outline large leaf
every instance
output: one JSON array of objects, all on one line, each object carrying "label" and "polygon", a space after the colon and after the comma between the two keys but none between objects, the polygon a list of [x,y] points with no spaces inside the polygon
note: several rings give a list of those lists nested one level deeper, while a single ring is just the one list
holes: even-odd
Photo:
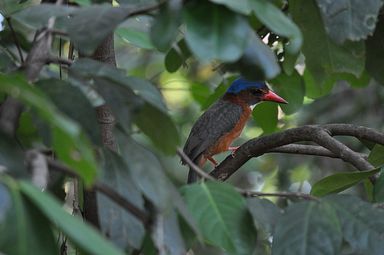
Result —
[{"label": "large leaf", "polygon": [[1,150],[0,157],[0,172],[6,172],[11,175],[17,177],[27,177],[27,170],[24,164],[24,157],[25,157],[24,153],[20,147],[15,140],[11,138],[0,132],[0,152]]},{"label": "large leaf", "polygon": [[264,24],[273,32],[281,36],[287,37],[290,41],[290,44],[286,48],[289,53],[294,53],[298,52],[302,44],[303,40],[301,33],[298,27],[277,7],[269,0],[250,0],[249,3],[250,7],[255,13],[258,19]]},{"label": "large leaf", "polygon": [[0,75],[0,91],[8,93],[25,104],[35,109],[41,118],[52,127],[53,133],[53,140],[54,148],[57,153],[58,157],[70,166],[75,169],[84,180],[87,185],[92,183],[97,174],[97,168],[96,161],[93,150],[88,139],[84,135],[81,131],[80,127],[74,122],[63,115],[48,98],[47,99],[40,90],[28,84],[22,76],[18,75]]},{"label": "large leaf", "polygon": [[154,20],[151,28],[150,35],[152,42],[160,51],[165,51],[169,49],[178,32],[178,29],[181,23],[181,18],[182,0],[172,0],[166,2],[160,9],[157,15]]},{"label": "large leaf", "polygon": [[231,9],[234,11],[244,14],[249,14],[250,12],[250,7],[249,9],[250,1],[252,4],[252,1],[244,0],[209,0],[215,3],[224,5],[230,9]]},{"label": "large leaf", "polygon": [[384,146],[380,144],[375,144],[368,157],[368,160],[373,166],[378,167],[382,166],[384,163]]},{"label": "large leaf", "polygon": [[240,71],[242,75],[251,80],[258,80],[271,79],[280,73],[280,68],[277,62],[277,58],[271,49],[261,41],[261,39],[256,34],[252,32],[248,37],[248,43],[244,53],[239,60],[231,64],[225,65],[229,70]]},{"label": "large leaf", "polygon": [[373,201],[376,202],[384,202],[384,172],[382,168],[379,178],[376,181],[373,186]]},{"label": "large leaf", "polygon": [[184,13],[184,19],[186,26],[186,35],[185,37],[188,45],[194,54],[203,61],[218,59],[224,61],[234,61],[240,58],[247,44],[248,36],[250,33],[250,28],[245,18],[237,14],[232,12],[226,8],[221,6],[212,4],[207,1],[196,3],[192,3],[187,6]]},{"label": "large leaf", "polygon": [[144,32],[137,30],[129,28],[119,28],[114,32],[119,36],[123,39],[123,40],[136,46],[145,49],[152,49],[154,48],[151,42],[147,32]]},{"label": "large leaf", "polygon": [[253,119],[259,127],[261,127],[265,134],[266,133],[271,133],[276,130],[277,126],[278,118],[278,106],[276,103],[268,102],[262,102],[255,107],[252,113]]},{"label": "large leaf", "polygon": [[6,177],[0,177],[0,232],[2,233],[0,236],[0,251],[5,254],[13,254],[24,255],[31,254],[31,251],[38,251],[38,253],[43,255],[58,254],[58,248],[48,221],[34,205],[23,197],[18,189],[17,185],[13,180]]},{"label": "large leaf", "polygon": [[121,153],[122,157],[129,168],[130,175],[134,182],[148,200],[150,200],[156,207],[162,211],[168,210],[172,200],[172,184],[165,175],[159,161],[152,152],[129,137],[120,135],[119,138]]},{"label": "large leaf", "polygon": [[35,4],[34,1],[25,1],[7,0],[3,0],[1,1],[0,2],[0,14],[5,17],[9,17],[10,16],[15,12],[19,11],[33,4]]},{"label": "large leaf", "polygon": [[80,50],[83,54],[91,55],[97,47],[107,36],[111,34],[118,24],[125,20],[126,17],[129,12],[129,9],[120,7],[113,7],[107,4],[103,5],[94,5],[82,8],[74,13],[72,17],[67,22],[64,29],[69,35],[76,48]]},{"label": "large leaf", "polygon": [[[128,250],[130,248],[140,249],[145,233],[144,225],[134,216],[129,213],[120,206],[99,192],[97,196],[98,201],[99,217],[102,232],[107,236],[119,247],[124,250]],[[104,164],[103,169],[102,182],[116,191],[137,207],[144,210],[144,201],[129,173],[129,170],[122,158],[113,152],[106,149],[104,151]]]},{"label": "large leaf", "polygon": [[353,74],[357,77],[359,77],[364,69],[365,49],[363,42],[352,42],[348,41],[341,45],[334,44],[327,35],[324,28],[319,11],[314,1],[300,0],[290,3],[290,9],[294,20],[301,30],[304,38],[304,43],[302,48],[306,61],[306,68],[308,68],[318,86],[322,86],[325,81],[332,73],[339,72],[344,72]]},{"label": "large leaf", "polygon": [[363,180],[379,172],[381,169],[372,169],[374,170],[367,171],[355,172],[351,172],[337,173],[326,177],[317,182],[313,185],[311,190],[311,194],[315,196],[324,196],[333,193],[337,193],[347,189],[353,186]]},{"label": "large leaf", "polygon": [[176,127],[167,113],[167,110],[160,92],[148,81],[133,77],[127,77],[117,69],[105,64],[95,61],[87,59],[83,59],[78,61],[71,66],[71,72],[89,79],[96,84],[96,88],[108,102],[117,116],[123,127],[130,128],[132,118],[147,136],[152,140],[154,144],[164,152],[168,154],[174,154],[179,141],[179,137]]},{"label": "large leaf", "polygon": [[305,88],[303,80],[296,70],[291,73],[291,75],[281,74],[271,81],[273,88],[277,93],[279,95],[288,101],[288,104],[281,104],[279,105],[284,112],[284,113],[289,114],[295,113],[302,106],[304,99],[305,92]]},{"label": "large leaf", "polygon": [[74,244],[83,250],[91,254],[98,254],[103,255],[107,254],[114,255],[120,255],[124,254],[123,252],[114,247],[111,243],[107,241],[94,229],[79,219],[68,214],[62,207],[50,194],[41,192],[38,189],[27,182],[22,181],[20,184],[21,193],[26,197],[52,222],[56,225],[58,229],[62,231]]},{"label": "large leaf", "polygon": [[378,255],[382,255],[384,248],[384,220],[382,211],[372,206],[372,204],[365,202],[356,197],[344,195],[336,195],[325,198],[325,200],[335,208],[339,217],[341,224],[344,238],[356,252],[361,254]]},{"label": "large leaf", "polygon": [[354,0],[316,0],[320,10],[325,26],[326,31],[335,42],[342,43],[347,40],[358,41],[365,38],[369,35],[373,33],[378,17],[379,12],[383,2],[380,0],[370,0],[366,1]]},{"label": "large leaf", "polygon": [[186,61],[191,55],[189,48],[188,48],[184,39],[182,39],[174,46],[169,50],[165,57],[164,63],[167,71],[171,73],[176,72]]},{"label": "large leaf", "polygon": [[152,238],[157,249],[159,255],[174,255],[187,254],[185,244],[181,233],[177,214],[176,214],[175,210],[169,210],[168,212],[164,212],[156,215],[155,221],[153,225]]},{"label": "large leaf", "polygon": [[384,65],[381,63],[384,58],[384,48],[382,47],[384,40],[384,20],[382,17],[379,21],[376,27],[374,34],[366,40],[367,57],[366,60],[366,68],[369,74],[377,81],[382,85],[384,85]]},{"label": "large leaf", "polygon": [[223,248],[230,254],[252,254],[255,248],[256,237],[256,233],[252,223],[252,220],[247,210],[245,199],[228,184],[212,182],[203,183],[190,185],[183,187],[182,191],[189,208],[197,222],[204,238],[210,243]]},{"label": "large leaf", "polygon": [[37,29],[47,26],[49,18],[54,17],[62,17],[67,16],[73,13],[76,9],[76,8],[63,5],[47,4],[45,3],[37,5],[25,9],[11,16],[24,25],[32,28]]},{"label": "large leaf", "polygon": [[[96,145],[101,145],[101,135],[98,122],[97,123],[96,112],[87,98],[79,88],[73,86],[67,82],[62,80],[54,79],[40,80],[36,85],[43,90],[45,94],[47,94],[59,109],[68,116],[79,123],[83,129],[89,136]],[[68,100],[71,100],[71,103],[68,103]]]},{"label": "large leaf", "polygon": [[[368,160],[372,165],[376,167],[380,167],[383,166],[384,162],[384,146],[379,144],[375,144],[369,155]],[[384,202],[384,178],[383,169],[382,169],[379,177],[374,184],[373,187],[372,194],[373,192],[373,200],[376,202]]]},{"label": "large leaf", "polygon": [[179,143],[178,132],[171,118],[166,114],[160,111],[156,108],[149,104],[145,104],[138,112],[134,118],[135,122],[140,129],[145,134],[149,137],[154,144],[164,152],[168,154],[175,154],[176,147]]},{"label": "large leaf", "polygon": [[286,212],[280,219],[277,224],[274,237],[273,236],[272,251],[273,255],[328,255],[338,255],[342,245],[341,225],[337,217],[336,211],[329,205],[325,203],[305,201],[291,205]]},{"label": "large leaf", "polygon": [[247,206],[253,218],[254,223],[258,231],[259,230],[263,230],[266,234],[273,235],[276,224],[279,218],[283,216],[279,208],[269,200],[265,199],[253,198],[247,198]]}]

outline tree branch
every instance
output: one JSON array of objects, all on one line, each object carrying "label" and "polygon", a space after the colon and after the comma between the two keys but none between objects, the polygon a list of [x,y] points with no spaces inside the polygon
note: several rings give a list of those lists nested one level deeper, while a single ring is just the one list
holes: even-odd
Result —
[{"label": "tree branch", "polygon": [[[235,157],[229,156],[216,167],[210,174],[214,177],[222,181],[227,179],[251,158],[260,156],[268,152],[272,152],[279,147],[305,141],[312,141],[324,147],[341,159],[353,165],[360,170],[366,170],[374,167],[360,154],[355,152],[337,140],[330,136],[340,135],[353,136],[360,139],[364,139],[384,145],[384,134],[369,128],[360,126],[356,126],[348,124],[328,124],[326,125],[309,125],[291,129],[258,138],[252,139],[242,145],[235,153]],[[315,147],[307,147],[312,149]]]},{"label": "tree branch", "polygon": [[[288,144],[290,145],[286,145],[275,148],[268,151],[267,153],[279,153],[294,154],[309,155],[316,156],[320,156],[334,158],[338,158],[340,157],[327,149],[320,146],[313,145],[295,144]],[[358,153],[362,158],[367,159],[367,155],[363,153]]]}]

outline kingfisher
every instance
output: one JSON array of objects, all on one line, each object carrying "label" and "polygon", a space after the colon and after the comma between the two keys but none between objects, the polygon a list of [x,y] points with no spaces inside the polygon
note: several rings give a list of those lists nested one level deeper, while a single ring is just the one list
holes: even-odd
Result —
[{"label": "kingfisher", "polygon": [[[183,149],[184,153],[198,166],[201,167],[209,160],[215,168],[218,163],[213,156],[222,152],[231,151],[233,156],[238,147],[232,147],[231,144],[241,133],[252,112],[253,107],[257,104],[263,101],[271,101],[273,102],[287,104],[288,102],[268,88],[267,84],[262,81],[251,81],[241,77],[233,82],[222,97],[208,108],[198,119],[193,126]],[[188,176],[188,184],[197,181],[198,177],[194,171],[190,170]]]}]

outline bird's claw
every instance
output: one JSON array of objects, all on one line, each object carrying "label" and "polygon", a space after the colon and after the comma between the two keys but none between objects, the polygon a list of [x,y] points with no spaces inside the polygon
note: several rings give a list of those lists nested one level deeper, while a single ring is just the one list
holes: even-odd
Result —
[{"label": "bird's claw", "polygon": [[233,147],[228,147],[228,150],[232,152],[231,153],[232,157],[235,157],[235,153],[240,146],[235,146]]}]

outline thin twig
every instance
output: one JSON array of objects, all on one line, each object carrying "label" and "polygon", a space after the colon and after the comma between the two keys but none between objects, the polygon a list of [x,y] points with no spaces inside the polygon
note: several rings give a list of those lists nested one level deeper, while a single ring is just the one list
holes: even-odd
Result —
[{"label": "thin twig", "polygon": [[20,59],[20,60],[23,65],[24,61],[24,58],[22,53],[20,44],[18,40],[17,36],[12,24],[11,19],[10,17],[6,17],[6,20],[10,29],[11,33],[15,43]]},{"label": "thin twig", "polygon": [[[106,185],[101,183],[94,183],[93,188],[106,196],[130,213],[143,223],[145,227],[149,227],[149,223],[150,221],[149,217],[146,212],[137,207],[125,198],[115,191]],[[55,160],[47,157],[47,162],[50,169],[53,170],[64,173],[69,176],[76,178],[80,176],[71,169]]]},{"label": "thin twig", "polygon": [[274,197],[295,198],[298,198],[308,200],[319,200],[318,198],[309,194],[298,192],[261,192],[251,191],[239,189],[238,191],[246,197],[263,197],[267,196]]},{"label": "thin twig", "polygon": [[178,148],[177,149],[177,153],[187,165],[201,177],[208,180],[216,181],[216,179],[210,175],[205,172],[201,169],[195,164],[190,159],[183,151],[182,149]]},{"label": "thin twig", "polygon": [[73,61],[65,58],[55,57],[56,56],[51,56],[47,59],[47,63],[51,63],[55,64],[71,66],[73,63]]}]

